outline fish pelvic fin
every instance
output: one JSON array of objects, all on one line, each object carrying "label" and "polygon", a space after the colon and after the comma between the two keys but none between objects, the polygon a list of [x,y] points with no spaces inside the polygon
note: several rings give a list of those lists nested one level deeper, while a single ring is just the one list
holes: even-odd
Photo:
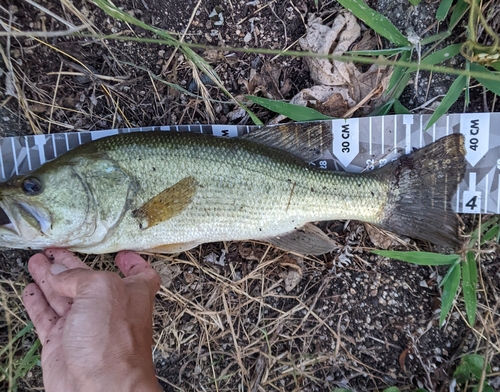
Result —
[{"label": "fish pelvic fin", "polygon": [[302,254],[321,255],[332,251],[338,247],[335,241],[330,238],[321,230],[312,224],[309,223],[291,232],[279,236],[262,239],[282,249]]},{"label": "fish pelvic fin", "polygon": [[190,205],[197,189],[197,183],[194,177],[190,176],[181,180],[152,198],[141,207],[132,212],[132,216],[138,221],[140,229],[144,230],[179,215],[182,211]]},{"label": "fish pelvic fin", "polygon": [[378,225],[382,228],[414,238],[427,241],[441,246],[456,248],[460,246],[461,242],[459,238],[459,219],[457,215],[451,208],[450,202],[464,176],[466,167],[464,137],[460,134],[453,134],[442,138],[432,144],[399,159],[383,169],[385,175],[389,177],[390,191],[382,222]]}]

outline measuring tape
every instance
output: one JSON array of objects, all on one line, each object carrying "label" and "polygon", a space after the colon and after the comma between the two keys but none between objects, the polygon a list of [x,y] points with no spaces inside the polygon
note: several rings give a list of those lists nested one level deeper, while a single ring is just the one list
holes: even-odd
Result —
[{"label": "measuring tape", "polygon": [[[464,179],[459,185],[451,203],[455,212],[472,213],[500,213],[500,113],[477,113],[473,114],[453,114],[444,116],[427,131],[423,131],[430,117],[429,115],[399,115],[320,121],[330,127],[333,134],[333,145],[322,157],[311,164],[323,169],[356,172],[377,169],[394,160],[451,133],[461,133],[465,135],[467,167]],[[4,181],[15,175],[27,173],[39,167],[45,162],[57,157],[81,144],[107,136],[120,133],[158,131],[194,132],[226,137],[239,137],[260,127],[254,126],[214,125],[181,125],[177,126],[161,126],[52,134],[0,138],[0,181]]]}]

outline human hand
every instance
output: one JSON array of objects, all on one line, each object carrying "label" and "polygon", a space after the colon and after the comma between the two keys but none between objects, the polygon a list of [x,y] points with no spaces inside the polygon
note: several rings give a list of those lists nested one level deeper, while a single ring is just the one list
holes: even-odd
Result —
[{"label": "human hand", "polygon": [[48,249],[42,254],[34,255],[29,261],[28,268],[35,281],[27,286],[23,293],[24,303],[37,331],[43,347],[41,357],[44,385],[47,392],[93,391],[160,391],[156,378],[151,355],[152,333],[152,316],[154,297],[160,286],[160,278],[144,259],[132,252],[119,252],[115,261],[125,278],[121,279],[116,273],[92,270],[69,251],[58,249]]}]

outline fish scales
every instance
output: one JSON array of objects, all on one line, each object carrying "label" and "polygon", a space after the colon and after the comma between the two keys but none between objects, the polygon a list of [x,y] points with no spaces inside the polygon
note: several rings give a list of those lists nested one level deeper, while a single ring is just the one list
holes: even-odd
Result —
[{"label": "fish scales", "polygon": [[253,143],[235,139],[193,138],[188,134],[179,133],[167,136],[163,134],[138,134],[136,138],[129,138],[125,145],[119,137],[95,142],[96,149],[105,153],[129,174],[141,186],[136,195],[136,206],[140,206],[167,187],[172,185],[188,176],[194,177],[199,186],[191,204],[180,215],[138,234],[137,225],[130,213],[126,215],[122,224],[117,228],[116,237],[120,241],[130,241],[138,248],[149,249],[152,241],[157,244],[236,240],[265,238],[290,231],[310,221],[337,219],[347,217],[376,223],[387,198],[388,185],[383,183],[375,176],[354,175],[317,169],[283,152]]},{"label": "fish scales", "polygon": [[308,128],[306,132],[297,132],[298,126],[290,131],[290,127],[281,126],[261,129],[245,138],[229,139],[199,134],[154,132],[121,134],[105,138],[80,146],[29,174],[15,177],[0,186],[0,244],[8,247],[38,249],[54,246],[90,253],[106,253],[126,249],[141,251],[177,252],[210,241],[261,239],[280,247],[302,253],[319,254],[332,250],[336,244],[322,232],[307,222],[341,219],[354,219],[372,223],[386,229],[446,246],[459,246],[457,216],[449,209],[449,200],[465,172],[465,153],[463,136],[452,135],[385,166],[382,170],[357,174],[327,171],[314,167],[304,162],[318,156],[331,141],[331,131],[316,127]]}]

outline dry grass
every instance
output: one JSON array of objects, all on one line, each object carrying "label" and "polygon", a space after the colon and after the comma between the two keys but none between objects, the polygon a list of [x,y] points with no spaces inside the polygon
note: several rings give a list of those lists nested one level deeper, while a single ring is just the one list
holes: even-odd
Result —
[{"label": "dry grass", "polygon": [[[182,351],[191,360],[184,363],[181,370],[198,378],[205,378],[214,390],[234,390],[235,380],[239,380],[242,390],[297,390],[301,388],[301,379],[321,386],[324,381],[320,375],[323,369],[345,365],[356,367],[358,371],[370,376],[370,368],[345,350],[344,342],[354,340],[344,334],[340,327],[343,311],[335,306],[335,297],[326,310],[316,308],[319,299],[323,298],[331,279],[327,276],[313,281],[298,295],[287,293],[287,287],[290,292],[306,272],[308,276],[321,274],[322,265],[283,253],[271,254],[261,245],[251,243],[252,248],[261,247],[262,254],[253,270],[243,277],[237,266],[229,265],[227,269],[216,268],[209,264],[199,262],[203,257],[201,251],[196,254],[186,253],[187,259],[167,258],[167,264],[162,260],[154,263],[163,278],[164,284],[159,294],[163,301],[157,308],[156,319],[160,318],[162,327],[156,343],[156,348],[166,353]],[[330,344],[331,351],[316,350],[319,338]],[[178,286],[172,282],[172,276],[183,275],[185,283]],[[287,280],[291,274],[296,280],[287,286]],[[184,373],[179,373],[179,383],[183,383]],[[338,321],[334,322],[334,316],[338,316]]]},{"label": "dry grass", "polygon": [[[436,332],[437,313],[416,329],[409,320],[403,320],[402,335],[406,338],[404,347],[393,339],[389,331],[380,335],[364,326],[350,327],[350,323],[360,323],[354,316],[362,302],[348,309],[343,298],[357,301],[356,295],[346,295],[341,289],[341,281],[353,281],[350,275],[362,269],[369,272],[372,268],[354,260],[350,266],[337,265],[337,274],[325,269],[325,260],[306,258],[278,251],[264,244],[250,242],[244,243],[210,244],[175,257],[145,255],[162,277],[162,285],[156,301],[154,317],[155,330],[153,352],[159,378],[168,390],[245,390],[258,391],[319,390],[365,385],[366,390],[375,390],[376,385],[406,384],[404,378],[412,376],[411,371],[419,363],[419,374],[414,375],[430,390],[429,385],[435,385],[439,372],[427,346],[422,344],[427,333]],[[499,286],[486,277],[496,265],[489,260],[480,277],[480,297],[477,326],[469,330],[464,329],[457,348],[449,354],[449,364],[467,353],[476,352],[487,358],[489,363],[499,365]],[[0,280],[0,297],[5,317],[1,341],[8,341],[25,326],[28,320],[22,305],[20,293],[29,278],[21,265],[14,273],[19,278]],[[12,372],[36,336],[32,333],[26,335],[17,350],[9,350],[1,361]],[[95,269],[116,271],[111,255],[87,257],[87,263]],[[390,366],[381,369],[376,363],[383,351],[394,351],[399,369],[395,375]],[[23,381],[23,390],[35,390],[40,381],[39,370],[35,366]],[[456,303],[455,318],[466,321],[462,303]],[[430,342],[437,346],[441,351],[447,348],[440,341]],[[452,317],[447,328],[458,328]],[[371,345],[359,339],[363,332]],[[499,378],[497,374],[487,375],[489,379]],[[360,255],[364,248],[357,248],[355,254]],[[12,260],[11,256],[3,262]]]},{"label": "dry grass", "polygon": [[[162,358],[175,358],[182,352],[183,363],[179,370],[177,387],[182,388],[190,387],[208,390],[234,390],[235,384],[240,384],[242,390],[321,390],[325,387],[343,386],[341,382],[328,383],[335,370],[371,379],[374,385],[379,385],[391,377],[390,372],[382,373],[365,358],[367,353],[360,350],[353,356],[356,337],[346,333],[341,319],[348,312],[339,305],[339,294],[331,296],[330,288],[335,277],[326,275],[311,280],[323,271],[324,265],[316,260],[293,258],[286,254],[268,254],[269,249],[262,249],[263,254],[253,270],[243,277],[238,274],[240,268],[233,266],[222,270],[208,263],[200,263],[203,253],[186,253],[186,259],[172,258],[154,263],[163,278],[164,284],[159,295],[163,302],[157,305],[155,320],[161,327],[157,330],[155,350],[159,350]],[[498,346],[498,300],[494,309],[482,302],[478,324],[465,337],[465,341],[475,341],[473,351],[485,356],[490,364],[500,353]],[[436,383],[436,368],[426,353],[420,353],[418,340],[435,325],[435,318],[424,328],[413,332],[407,331],[409,345],[398,360],[404,364],[406,355],[413,355],[425,371],[426,383],[429,387]],[[299,295],[286,293],[288,274],[300,271],[300,280],[312,279],[299,290]],[[485,300],[499,294],[498,285],[484,290],[480,295]],[[389,349],[398,347],[386,339],[379,341]],[[457,304],[456,309],[464,320],[463,304]],[[456,358],[470,351],[456,352]],[[318,307],[318,302],[324,305],[326,297],[328,305]],[[349,380],[345,378],[345,386],[349,386]],[[479,282],[484,289],[484,280]],[[187,385],[186,377],[191,380]]]}]

